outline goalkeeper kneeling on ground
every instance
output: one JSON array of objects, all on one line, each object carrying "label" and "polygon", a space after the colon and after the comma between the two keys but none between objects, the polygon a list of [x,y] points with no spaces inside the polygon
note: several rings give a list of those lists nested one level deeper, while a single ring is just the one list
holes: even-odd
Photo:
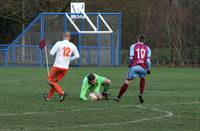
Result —
[{"label": "goalkeeper kneeling on ground", "polygon": [[[88,96],[87,98],[86,95],[89,91],[90,93],[89,97],[94,97],[98,100],[100,100],[104,99],[108,100],[108,92],[110,85],[111,81],[108,79],[104,77],[94,74],[87,74],[89,75],[85,76],[83,81],[80,95],[81,100],[89,100]],[[100,93],[101,88],[101,87],[105,87],[104,88],[101,94],[101,91]]]}]

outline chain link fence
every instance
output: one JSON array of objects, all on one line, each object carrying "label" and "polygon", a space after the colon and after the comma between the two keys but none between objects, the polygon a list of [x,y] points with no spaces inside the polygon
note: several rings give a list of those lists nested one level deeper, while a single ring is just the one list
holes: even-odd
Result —
[{"label": "chain link fence", "polygon": [[[121,55],[121,13],[103,13],[101,14],[113,31],[114,32],[109,34],[107,33],[96,34],[98,33],[91,34],[83,33],[78,33],[74,27],[66,17],[65,13],[45,13],[39,15],[16,39],[11,45],[8,45],[7,52],[7,57],[4,56],[5,52],[0,54],[0,57],[5,58],[1,60],[1,64],[5,64],[4,59],[6,59],[6,65],[12,64],[23,65],[39,65],[44,66],[46,63],[45,57],[44,50],[39,49],[39,43],[41,40],[45,40],[47,46],[47,50],[48,54],[49,64],[53,64],[54,60],[54,56],[50,56],[49,52],[53,45],[58,41],[62,40],[62,35],[64,31],[70,31],[72,36],[71,40],[77,47],[80,53],[81,57],[79,61],[71,64],[76,65],[84,66],[88,65],[109,66],[113,66],[120,65]],[[98,13],[89,13],[88,15],[91,20],[98,29],[100,31],[106,31],[107,29],[103,22],[99,20]],[[84,19],[73,19],[75,23],[81,31],[92,31],[91,25]]]}]

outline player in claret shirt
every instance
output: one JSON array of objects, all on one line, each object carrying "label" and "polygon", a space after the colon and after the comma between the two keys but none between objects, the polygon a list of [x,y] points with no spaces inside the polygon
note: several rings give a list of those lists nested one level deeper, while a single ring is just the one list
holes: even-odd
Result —
[{"label": "player in claret shirt", "polygon": [[119,102],[120,100],[120,99],[126,91],[131,81],[138,76],[140,77],[140,93],[138,96],[140,103],[143,103],[144,101],[143,97],[145,85],[145,80],[146,74],[150,74],[151,72],[150,73],[151,61],[150,63],[151,52],[150,48],[146,45],[144,43],[146,39],[146,36],[144,35],[139,35],[137,43],[131,45],[130,50],[130,61],[128,73],[127,78],[124,83],[121,87],[120,91],[118,95],[114,100]]}]

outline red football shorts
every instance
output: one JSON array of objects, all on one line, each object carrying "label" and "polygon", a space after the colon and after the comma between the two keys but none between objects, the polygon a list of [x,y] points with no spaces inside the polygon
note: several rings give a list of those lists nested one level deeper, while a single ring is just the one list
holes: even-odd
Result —
[{"label": "red football shorts", "polygon": [[48,81],[51,82],[57,82],[61,81],[63,77],[64,77],[68,70],[69,69],[65,69],[56,67],[53,66],[50,71],[48,77]]}]

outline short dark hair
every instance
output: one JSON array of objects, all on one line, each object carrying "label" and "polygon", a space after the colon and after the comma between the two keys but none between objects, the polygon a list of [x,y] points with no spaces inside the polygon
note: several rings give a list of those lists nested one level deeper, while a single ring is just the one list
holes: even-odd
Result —
[{"label": "short dark hair", "polygon": [[138,41],[141,42],[143,42],[143,44],[146,40],[146,35],[144,34],[140,34],[138,37]]},{"label": "short dark hair", "polygon": [[88,78],[89,81],[91,81],[95,79],[95,75],[93,74],[88,74],[87,78]]}]

